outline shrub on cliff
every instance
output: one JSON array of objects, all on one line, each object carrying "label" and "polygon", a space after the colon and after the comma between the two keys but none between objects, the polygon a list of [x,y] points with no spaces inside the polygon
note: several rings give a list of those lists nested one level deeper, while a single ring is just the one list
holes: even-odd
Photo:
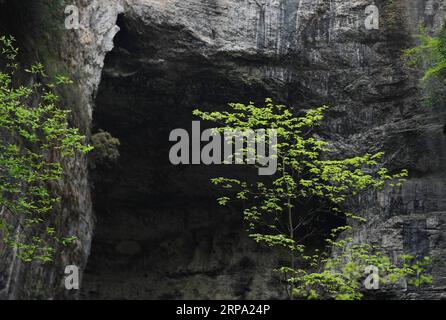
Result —
[{"label": "shrub on cliff", "polygon": [[446,23],[436,36],[429,36],[425,28],[421,27],[418,36],[420,43],[418,46],[405,50],[404,55],[409,66],[417,66],[424,70],[424,74],[421,80],[425,81],[431,78],[436,77],[444,78],[446,70]]},{"label": "shrub on cliff", "polygon": [[422,74],[420,84],[424,94],[426,104],[430,106],[444,106],[446,98],[446,88],[445,84],[446,70],[446,23],[435,36],[430,36],[424,27],[420,27],[418,36],[419,42],[418,46],[405,50],[403,54],[403,57],[408,67],[417,68]]},{"label": "shrub on cliff", "polygon": [[91,140],[91,144],[93,145],[94,149],[90,156],[90,160],[89,164],[91,169],[94,169],[98,166],[109,167],[115,164],[118,160],[120,155],[119,150],[120,142],[118,138],[114,137],[108,132],[102,130],[98,130],[100,131],[92,135]]}]

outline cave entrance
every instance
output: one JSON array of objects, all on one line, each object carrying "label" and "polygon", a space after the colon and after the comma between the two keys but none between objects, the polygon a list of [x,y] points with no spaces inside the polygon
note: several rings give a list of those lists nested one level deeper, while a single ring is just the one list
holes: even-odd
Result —
[{"label": "cave entrance", "polygon": [[172,166],[169,161],[169,132],[176,128],[190,129],[193,108],[216,108],[232,101],[241,101],[266,97],[265,88],[252,83],[248,86],[234,66],[217,57],[206,59],[197,40],[183,31],[161,26],[147,26],[141,31],[141,23],[119,16],[118,23],[121,29],[115,39],[115,49],[107,56],[96,100],[93,132],[104,130],[120,140],[120,156],[117,164],[109,166],[97,166],[92,172],[94,210],[97,218],[91,253],[83,282],[83,296],[87,298],[108,299],[152,299],[279,298],[278,283],[268,281],[274,260],[246,237],[240,213],[223,210],[215,204],[217,196],[210,186],[209,179],[232,169],[201,166]]},{"label": "cave entrance", "polygon": [[[298,84],[289,85],[281,80],[273,81],[265,75],[265,60],[257,56],[241,59],[237,54],[230,56],[215,52],[211,55],[207,45],[183,29],[137,21],[120,16],[118,22],[121,30],[116,37],[114,50],[107,55],[95,106],[93,132],[104,130],[120,140],[120,157],[115,165],[98,165],[91,171],[93,203],[97,219],[90,257],[83,281],[83,297],[93,299],[274,299],[286,296],[283,284],[276,279],[272,270],[278,266],[280,257],[254,243],[247,235],[240,210],[225,209],[217,205],[218,192],[210,186],[209,178],[233,175],[238,166],[206,166],[198,165],[172,166],[169,160],[169,134],[175,128],[189,129],[193,119],[192,112],[196,107],[205,110],[218,110],[229,102],[262,102],[266,96],[284,103],[306,102]],[[321,232],[317,237],[326,238]]]}]

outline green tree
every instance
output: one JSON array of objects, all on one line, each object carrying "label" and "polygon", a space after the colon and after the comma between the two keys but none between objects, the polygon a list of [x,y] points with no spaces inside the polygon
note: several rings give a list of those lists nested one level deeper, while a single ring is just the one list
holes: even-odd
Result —
[{"label": "green tree", "polygon": [[[79,134],[78,129],[69,127],[68,123],[69,111],[59,107],[59,96],[54,92],[56,88],[72,82],[65,76],[57,76],[53,80],[46,75],[43,65],[38,63],[24,70],[20,69],[17,60],[18,50],[14,45],[14,38],[3,36],[0,40],[1,51],[0,94],[0,233],[3,244],[15,250],[19,258],[27,262],[35,261],[48,262],[52,260],[57,245],[69,245],[75,238],[68,235],[63,235],[57,226],[50,223],[56,220],[55,216],[60,199],[53,191],[62,178],[63,172],[62,162],[78,152],[88,152],[91,148],[84,143],[85,137]],[[25,85],[19,83],[19,78],[27,80]]]},{"label": "green tree", "polygon": [[420,82],[420,86],[423,92],[423,103],[428,106],[444,106],[444,102],[446,98],[446,85],[445,81],[446,71],[446,23],[435,36],[430,36],[424,27],[420,27],[418,36],[419,42],[418,46],[408,49],[403,52],[403,59],[408,67],[419,69],[422,73]]},{"label": "green tree", "polygon": [[419,35],[418,36],[420,44],[416,47],[405,50],[403,56],[409,66],[417,66],[424,70],[424,74],[421,80],[424,81],[435,77],[444,79],[446,67],[446,25],[445,23],[436,36],[430,36],[424,27],[420,27]]},{"label": "green tree", "polygon": [[[218,200],[221,205],[226,205],[232,201],[241,201],[244,207],[243,214],[248,226],[249,236],[258,243],[287,252],[289,264],[279,268],[289,284],[288,291],[290,297],[316,298],[326,296],[333,298],[356,299],[361,297],[359,290],[360,268],[374,261],[383,271],[394,271],[399,274],[409,274],[408,269],[397,269],[387,260],[383,260],[384,254],[367,245],[353,245],[351,240],[336,240],[332,237],[326,240],[330,246],[323,252],[307,250],[305,241],[317,227],[318,219],[321,215],[333,214],[346,220],[364,220],[343,208],[346,200],[369,190],[382,188],[387,185],[400,186],[402,179],[408,175],[406,170],[392,174],[379,163],[384,153],[365,154],[348,158],[336,159],[329,143],[316,136],[315,130],[321,123],[326,106],[310,110],[301,116],[295,116],[291,109],[284,106],[274,104],[271,99],[266,99],[264,107],[257,107],[253,103],[245,104],[237,103],[229,104],[230,110],[221,112],[203,112],[195,109],[194,115],[204,120],[218,124],[217,132],[231,131],[243,134],[243,130],[274,129],[278,140],[277,145],[272,146],[277,153],[277,173],[269,178],[247,179],[220,177],[212,179],[212,183],[223,188],[226,193]],[[350,247],[336,258],[331,256],[331,248]],[[255,154],[246,143],[239,151],[245,156]],[[350,228],[346,225],[335,229],[334,233]],[[261,142],[269,141],[269,135],[274,133],[267,132]],[[341,266],[341,261],[346,263],[348,270]]]}]

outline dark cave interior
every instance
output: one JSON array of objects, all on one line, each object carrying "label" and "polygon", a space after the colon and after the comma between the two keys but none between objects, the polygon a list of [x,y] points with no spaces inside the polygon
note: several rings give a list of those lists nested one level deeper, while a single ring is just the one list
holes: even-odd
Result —
[{"label": "dark cave interior", "polygon": [[[121,141],[119,162],[111,168],[97,168],[92,174],[94,207],[97,219],[91,254],[84,282],[85,292],[89,297],[110,298],[180,298],[247,297],[257,268],[267,272],[270,261],[261,262],[266,250],[255,247],[244,233],[242,217],[230,210],[223,210],[217,206],[216,199],[218,195],[211,187],[209,178],[233,174],[234,168],[210,167],[200,165],[174,166],[169,163],[169,132],[176,128],[190,129],[193,109],[197,107],[219,107],[223,101],[228,102],[243,98],[262,96],[262,91],[254,87],[246,87],[239,77],[229,77],[225,71],[194,55],[174,55],[166,59],[167,53],[183,51],[183,45],[174,31],[153,28],[148,40],[135,38],[139,36],[137,32],[129,32],[128,22],[121,16],[119,22],[121,29],[115,40],[115,49],[107,56],[101,84],[97,95],[93,132],[103,128]],[[136,42],[144,47],[135,46]]]}]

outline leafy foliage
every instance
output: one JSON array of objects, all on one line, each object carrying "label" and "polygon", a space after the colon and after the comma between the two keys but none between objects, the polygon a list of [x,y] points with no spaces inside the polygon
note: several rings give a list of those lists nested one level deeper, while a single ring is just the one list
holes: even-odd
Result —
[{"label": "leafy foliage", "polygon": [[14,38],[3,36],[0,40],[2,59],[2,70],[0,74],[0,189],[0,230],[5,244],[17,251],[18,257],[27,262],[36,261],[48,262],[52,260],[56,244],[68,245],[76,239],[71,236],[63,236],[57,228],[48,223],[60,200],[52,191],[62,177],[63,171],[62,161],[73,156],[77,151],[87,152],[92,149],[84,143],[85,138],[75,129],[68,126],[69,111],[61,109],[58,105],[59,98],[55,91],[57,87],[72,83],[66,76],[58,76],[50,82],[42,64],[37,63],[24,70],[30,80],[28,85],[17,84],[15,77],[21,71],[16,61],[18,49],[14,47]]},{"label": "leafy foliage", "polygon": [[[232,130],[259,129],[274,128],[278,139],[277,145],[272,146],[277,152],[278,167],[276,174],[269,179],[259,179],[253,181],[222,177],[212,179],[213,184],[221,187],[225,194],[218,201],[221,206],[236,201],[243,202],[243,211],[250,235],[257,243],[286,251],[289,258],[289,265],[277,269],[284,274],[289,284],[288,293],[293,297],[315,298],[328,297],[333,298],[358,299],[362,297],[359,288],[360,275],[365,271],[360,268],[374,262],[394,277],[410,273],[408,268],[397,269],[382,252],[363,244],[353,246],[352,241],[327,239],[328,247],[323,253],[317,251],[310,255],[304,243],[309,234],[309,226],[314,229],[315,216],[330,213],[348,219],[365,220],[342,208],[346,200],[365,191],[382,188],[387,185],[400,186],[403,180],[408,174],[406,170],[393,174],[380,164],[383,153],[366,154],[336,160],[328,142],[316,136],[313,131],[321,124],[326,106],[310,110],[301,116],[295,116],[291,109],[284,106],[274,104],[271,99],[265,99],[265,106],[257,107],[253,103],[245,104],[237,103],[229,104],[230,110],[222,112],[203,112],[196,109],[193,114],[204,120],[219,124],[215,130],[220,132]],[[255,154],[247,144],[242,148],[243,155]],[[342,249],[342,253],[336,257],[331,257],[331,249]],[[349,226],[343,226],[332,232],[347,230]],[[263,141],[268,141],[268,132]],[[307,205],[316,202],[316,206]]]},{"label": "leafy foliage", "polygon": [[418,286],[432,284],[432,278],[426,273],[430,263],[428,256],[420,260],[408,255],[402,256],[399,264],[393,263],[380,246],[354,242],[352,238],[339,239],[335,238],[339,231],[346,231],[350,227],[342,227],[332,231],[331,238],[327,239],[327,249],[322,252],[317,251],[309,256],[302,249],[301,256],[304,267],[293,270],[283,267],[279,271],[283,273],[292,275],[288,280],[293,286],[293,296],[310,299],[359,300],[363,298],[363,285],[369,275],[365,271],[371,266],[376,269],[375,277],[372,282],[376,281],[379,288],[407,287],[407,285]]},{"label": "leafy foliage", "polygon": [[420,43],[418,46],[405,50],[403,56],[407,66],[417,68],[423,72],[420,83],[421,88],[424,93],[424,103],[429,106],[444,106],[444,102],[446,97],[446,85],[445,81],[446,69],[446,23],[436,36],[430,36],[424,27],[420,27],[418,38]]},{"label": "leafy foliage", "polygon": [[421,26],[418,37],[420,42],[419,46],[405,50],[403,56],[406,60],[409,66],[416,66],[424,68],[427,68],[421,81],[425,81],[430,78],[437,77],[444,77],[444,72],[446,69],[446,24],[441,29],[438,35],[433,37],[429,36],[425,28]]}]

